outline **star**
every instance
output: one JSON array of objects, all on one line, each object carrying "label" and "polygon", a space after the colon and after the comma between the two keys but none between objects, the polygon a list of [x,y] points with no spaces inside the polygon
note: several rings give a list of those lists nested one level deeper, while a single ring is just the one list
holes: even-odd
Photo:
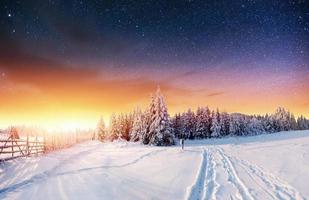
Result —
[{"label": "star", "polygon": [[10,13],[8,13],[8,17],[12,17],[12,14]]}]

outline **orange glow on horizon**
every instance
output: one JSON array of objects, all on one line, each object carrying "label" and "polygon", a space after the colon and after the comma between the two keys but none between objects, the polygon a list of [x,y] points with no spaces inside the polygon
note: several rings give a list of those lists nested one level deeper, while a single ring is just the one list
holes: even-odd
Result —
[{"label": "orange glow on horizon", "polygon": [[[38,68],[34,68],[28,71],[11,70],[1,79],[0,96],[0,128],[4,128],[10,125],[23,125],[38,126],[50,129],[57,128],[65,129],[82,128],[95,128],[101,115],[107,124],[112,113],[124,113],[132,111],[137,105],[144,109],[149,105],[150,95],[159,84],[165,97],[171,115],[184,111],[190,108],[194,110],[199,106],[208,106],[212,109],[218,108],[231,113],[236,112],[247,114],[259,114],[272,113],[279,105],[287,108],[297,116],[303,115],[309,118],[309,104],[308,81],[306,77],[296,82],[287,82],[281,86],[260,88],[256,86],[256,82],[252,81],[244,75],[233,76],[228,72],[219,77],[215,74],[205,73],[207,77],[201,77],[197,74],[190,74],[170,75],[165,79],[152,80],[144,77],[136,78],[108,79],[100,77],[97,71],[89,69],[80,69],[72,71],[65,69],[61,71],[52,70],[43,72]],[[271,77],[264,80],[271,81]],[[102,75],[109,76],[107,72]],[[190,83],[189,87],[185,83]]]}]

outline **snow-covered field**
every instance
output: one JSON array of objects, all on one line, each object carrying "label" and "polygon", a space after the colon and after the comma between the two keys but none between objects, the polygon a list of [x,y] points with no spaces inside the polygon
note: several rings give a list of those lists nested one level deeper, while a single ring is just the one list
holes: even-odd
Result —
[{"label": "snow-covered field", "polygon": [[0,172],[0,199],[112,199],[167,199],[171,200],[184,199],[264,199],[309,199],[309,131],[293,131],[267,135],[262,135],[253,137],[231,138],[212,140],[191,141],[186,143],[186,147],[183,152],[179,146],[167,147],[152,147],[129,143],[102,143],[93,141],[80,144],[68,149],[55,152],[39,157],[17,159],[1,165]]}]

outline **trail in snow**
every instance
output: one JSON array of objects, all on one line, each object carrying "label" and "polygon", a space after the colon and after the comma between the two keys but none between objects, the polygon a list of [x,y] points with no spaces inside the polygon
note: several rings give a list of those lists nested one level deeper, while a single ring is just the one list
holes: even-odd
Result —
[{"label": "trail in snow", "polygon": [[213,156],[209,149],[204,149],[202,155],[202,159],[201,163],[196,180],[196,181],[193,186],[191,186],[190,190],[189,190],[187,199],[190,200],[194,200],[201,199],[205,200],[212,199],[216,199],[216,195],[215,195],[218,189],[219,185],[216,181],[216,173],[215,168],[216,164],[213,158]]},{"label": "trail in snow", "polygon": [[230,198],[234,199],[235,198],[245,200],[252,200],[259,198],[254,195],[256,192],[256,188],[249,188],[250,184],[248,185],[240,178],[241,176],[236,169],[240,167],[244,169],[255,183],[267,194],[269,195],[271,199],[286,200],[294,199],[297,200],[304,200],[304,198],[298,191],[288,184],[256,165],[251,164],[247,161],[243,160],[227,155],[221,147],[210,147],[206,149],[203,149],[201,163],[194,184],[188,189],[186,199],[191,200],[215,200],[217,191],[221,185],[216,179],[217,169],[217,163],[219,162],[223,163],[223,170],[227,175],[228,179],[226,181],[230,182],[236,190],[237,192],[235,196],[231,194]]},{"label": "trail in snow", "polygon": [[187,192],[187,199],[190,200],[198,200],[202,198],[203,191],[205,182],[206,170],[208,164],[207,161],[208,153],[205,148],[204,150],[203,148],[202,158],[200,166],[196,176],[195,183],[191,186]]},{"label": "trail in snow", "polygon": [[235,187],[238,191],[240,196],[239,197],[244,200],[252,200],[254,199],[246,186],[239,177],[233,165],[230,160],[225,154],[222,149],[218,148],[216,148],[216,150],[219,154],[224,164],[224,167],[229,176],[229,180]]},{"label": "trail in snow", "polygon": [[[304,197],[294,188],[287,183],[281,180],[277,177],[258,166],[252,164],[247,161],[239,159],[235,157],[228,156],[221,147],[216,147],[217,151],[222,155],[225,161],[231,163],[228,165],[235,166],[240,166],[244,169],[254,182],[256,182],[264,191],[266,193],[273,199],[284,200],[289,200],[293,199],[298,200],[304,200]],[[250,194],[248,189],[244,183],[241,183],[242,187],[249,193],[246,194]],[[238,176],[234,167],[234,173]],[[252,197],[249,197],[253,199],[254,198],[250,195]]]},{"label": "trail in snow", "polygon": [[220,185],[217,183],[216,178],[216,163],[214,159],[213,152],[210,150],[208,150],[207,161],[206,175],[204,184],[203,197],[202,199],[205,200],[215,200],[216,198],[216,192],[217,192]]},{"label": "trail in snow", "polygon": [[92,167],[77,169],[79,170],[67,171],[63,172],[54,174],[57,176],[62,175],[77,174],[81,172],[85,172],[91,170],[102,169],[117,168],[121,168],[129,166],[137,163],[141,160],[145,158],[156,154],[168,150],[166,149],[160,149],[162,150],[158,150],[152,151],[141,156],[134,160],[133,160],[130,162],[118,165],[104,165]]},{"label": "trail in snow", "polygon": [[79,154],[74,154],[69,157],[68,158],[63,160],[57,165],[51,169],[46,171],[39,174],[37,174],[28,179],[16,184],[7,187],[2,189],[0,189],[0,194],[11,192],[12,192],[22,187],[24,187],[28,185],[38,183],[46,180],[49,178],[51,178],[64,175],[75,174],[91,170],[102,169],[116,168],[120,168],[135,164],[139,162],[141,160],[145,158],[163,151],[167,150],[168,149],[164,149],[156,150],[146,153],[130,162],[118,165],[105,165],[93,167],[84,168],[72,171],[57,173],[58,168],[59,168],[68,163],[74,159],[80,159],[80,156],[87,154],[95,149],[92,149],[94,148],[88,150],[77,153]]},{"label": "trail in snow", "polygon": [[247,161],[235,158],[236,157],[229,157],[231,161],[235,164],[239,164],[247,173],[251,178],[254,181],[267,193],[271,196],[272,199],[285,200],[293,199],[298,200],[303,200],[304,198],[298,191],[287,183],[281,180],[277,177],[258,166],[252,164]]}]

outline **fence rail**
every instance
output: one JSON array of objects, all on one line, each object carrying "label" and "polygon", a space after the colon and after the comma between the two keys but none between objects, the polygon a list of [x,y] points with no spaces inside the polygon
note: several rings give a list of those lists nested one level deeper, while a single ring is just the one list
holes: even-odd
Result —
[{"label": "fence rail", "polygon": [[15,139],[11,137],[7,138],[9,139],[4,140],[0,140],[0,162],[2,162],[22,157],[25,157],[33,155],[37,155],[45,152],[46,147],[45,143],[45,139],[44,141],[39,141],[36,137],[34,141],[28,139],[30,138],[28,136],[27,139]]}]

